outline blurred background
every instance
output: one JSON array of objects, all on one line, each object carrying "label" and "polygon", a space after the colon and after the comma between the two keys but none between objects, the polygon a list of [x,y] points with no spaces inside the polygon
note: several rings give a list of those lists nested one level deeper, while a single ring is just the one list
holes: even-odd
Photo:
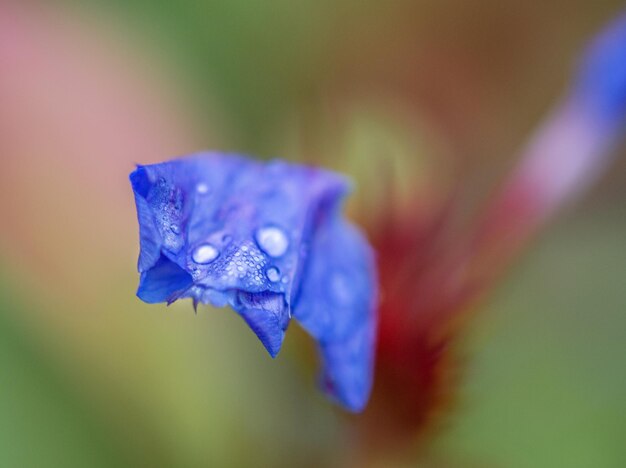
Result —
[{"label": "blurred background", "polygon": [[[437,420],[410,437],[407,447],[364,455],[359,439],[360,416],[349,416],[329,403],[315,387],[316,361],[312,342],[294,325],[277,360],[273,361],[234,312],[200,307],[196,316],[190,303],[149,306],[136,299],[138,235],[133,198],[127,178],[135,163],[152,163],[206,148],[317,163],[345,172],[357,182],[349,213],[367,227],[388,211],[427,212],[452,190],[462,194],[458,210],[471,214],[510,169],[522,145],[564,91],[582,45],[626,4],[623,0],[527,2],[508,0],[334,1],[176,0],[97,0],[45,2],[0,0],[0,334],[0,466],[293,466],[626,467],[626,373],[624,369],[626,326],[626,146],[619,147],[615,165],[596,187],[537,238],[475,314],[455,344],[463,365],[454,384],[455,401],[439,409]],[[395,190],[380,182],[380,173],[386,173]]]}]

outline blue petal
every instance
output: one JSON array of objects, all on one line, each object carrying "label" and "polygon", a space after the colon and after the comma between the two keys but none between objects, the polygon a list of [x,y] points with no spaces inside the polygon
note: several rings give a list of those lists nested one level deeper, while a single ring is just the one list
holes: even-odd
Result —
[{"label": "blue petal", "polygon": [[348,408],[356,410],[362,407],[367,399],[370,387],[375,320],[374,305],[376,294],[372,256],[367,244],[360,234],[340,216],[341,201],[348,191],[348,185],[342,177],[328,171],[276,161],[264,164],[239,156],[203,153],[182,159],[153,165],[140,166],[130,176],[137,206],[141,249],[138,266],[141,276],[138,296],[146,302],[171,302],[183,298],[220,307],[229,305],[240,314],[273,358],[279,352],[293,311],[306,329],[318,340],[325,363],[325,387],[332,388],[332,396]]},{"label": "blue petal", "polygon": [[355,228],[341,219],[336,210],[318,228],[311,249],[311,257],[308,263],[301,293],[295,305],[294,316],[309,333],[319,341],[324,364],[322,382],[324,390],[346,407],[354,411],[360,411],[367,401],[372,386],[374,335],[376,320],[375,310],[377,303],[375,268],[372,252],[367,242]]},{"label": "blue petal", "polygon": [[588,103],[607,123],[619,125],[626,120],[626,13],[622,13],[619,17],[612,22],[591,42],[583,56],[574,91],[577,95]]},{"label": "blue petal", "polygon": [[321,386],[323,390],[342,405],[353,412],[361,412],[367,404],[372,385],[372,379],[374,355],[375,324],[374,320],[364,320],[345,340],[325,342],[320,345],[324,367],[321,379]]},{"label": "blue petal", "polygon": [[154,266],[161,256],[161,240],[160,235],[155,225],[151,209],[145,197],[149,191],[150,183],[144,168],[140,167],[131,174],[131,181],[135,195],[135,199],[140,230],[140,254],[138,262],[138,268],[139,272],[143,272]]},{"label": "blue petal", "polygon": [[185,292],[192,284],[192,279],[189,274],[165,256],[162,256],[153,267],[142,273],[137,294],[139,298],[148,303],[156,303],[169,301],[172,296]]},{"label": "blue petal", "polygon": [[237,302],[233,306],[242,316],[247,323],[260,339],[272,357],[275,357],[279,351],[284,338],[284,333],[287,328],[290,319],[288,308],[282,295],[273,293],[259,294],[240,293],[237,298]]}]

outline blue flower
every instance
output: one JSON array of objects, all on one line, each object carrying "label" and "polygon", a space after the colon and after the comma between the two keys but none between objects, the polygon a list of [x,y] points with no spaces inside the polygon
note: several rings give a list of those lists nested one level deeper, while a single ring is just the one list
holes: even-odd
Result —
[{"label": "blue flower", "polygon": [[575,81],[574,89],[575,95],[584,100],[593,112],[608,125],[620,127],[626,120],[626,12],[622,12],[619,16],[610,22],[588,45],[583,55]]},{"label": "blue flower", "polygon": [[344,178],[328,171],[279,161],[261,163],[239,156],[202,152],[186,158],[153,165],[139,166],[130,176],[135,198],[140,229],[139,282],[138,297],[148,303],[171,302],[183,298],[220,307],[229,305],[247,322],[273,358],[279,351],[292,315],[317,340],[323,361],[322,388],[348,410],[359,411],[365,406],[371,389],[376,319],[377,284],[372,250],[360,232],[342,217],[342,200],[350,189]]}]

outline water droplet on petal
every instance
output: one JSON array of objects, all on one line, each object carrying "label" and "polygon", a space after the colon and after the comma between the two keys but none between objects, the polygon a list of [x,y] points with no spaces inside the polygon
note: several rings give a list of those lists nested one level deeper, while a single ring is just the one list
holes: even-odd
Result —
[{"label": "water droplet on petal", "polygon": [[208,193],[210,189],[209,185],[205,183],[200,183],[196,185],[196,192],[200,195],[204,195]]},{"label": "water droplet on petal", "polygon": [[180,232],[180,228],[179,226],[175,224],[171,224],[170,226],[170,230],[175,234],[179,234]]},{"label": "water droplet on petal", "polygon": [[276,282],[280,280],[280,274],[279,270],[275,267],[271,267],[266,271],[266,275],[268,279],[272,282]]},{"label": "water droplet on petal", "polygon": [[271,257],[280,257],[287,251],[289,244],[287,236],[280,228],[274,227],[265,227],[257,230],[256,235],[256,240],[260,248]]},{"label": "water droplet on petal", "polygon": [[282,277],[281,281],[283,284],[287,284],[289,280],[289,277],[286,275]]},{"label": "water droplet on petal", "polygon": [[199,264],[204,264],[209,263],[216,259],[219,255],[219,251],[212,245],[207,243],[199,246],[193,251],[192,257],[193,261]]}]

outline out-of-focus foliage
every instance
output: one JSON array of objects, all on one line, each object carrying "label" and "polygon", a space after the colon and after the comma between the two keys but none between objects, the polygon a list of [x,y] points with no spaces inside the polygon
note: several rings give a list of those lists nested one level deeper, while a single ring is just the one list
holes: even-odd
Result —
[{"label": "out-of-focus foliage", "polygon": [[469,367],[462,410],[437,448],[459,460],[475,460],[490,466],[567,466],[578,467],[597,466],[616,467],[626,463],[626,454],[618,440],[625,427],[626,411],[624,396],[626,377],[622,371],[619,356],[623,354],[624,343],[626,291],[620,286],[625,265],[623,208],[602,208],[596,201],[578,209],[573,213],[580,218],[561,222],[527,259],[481,318],[467,342],[473,357]]}]

